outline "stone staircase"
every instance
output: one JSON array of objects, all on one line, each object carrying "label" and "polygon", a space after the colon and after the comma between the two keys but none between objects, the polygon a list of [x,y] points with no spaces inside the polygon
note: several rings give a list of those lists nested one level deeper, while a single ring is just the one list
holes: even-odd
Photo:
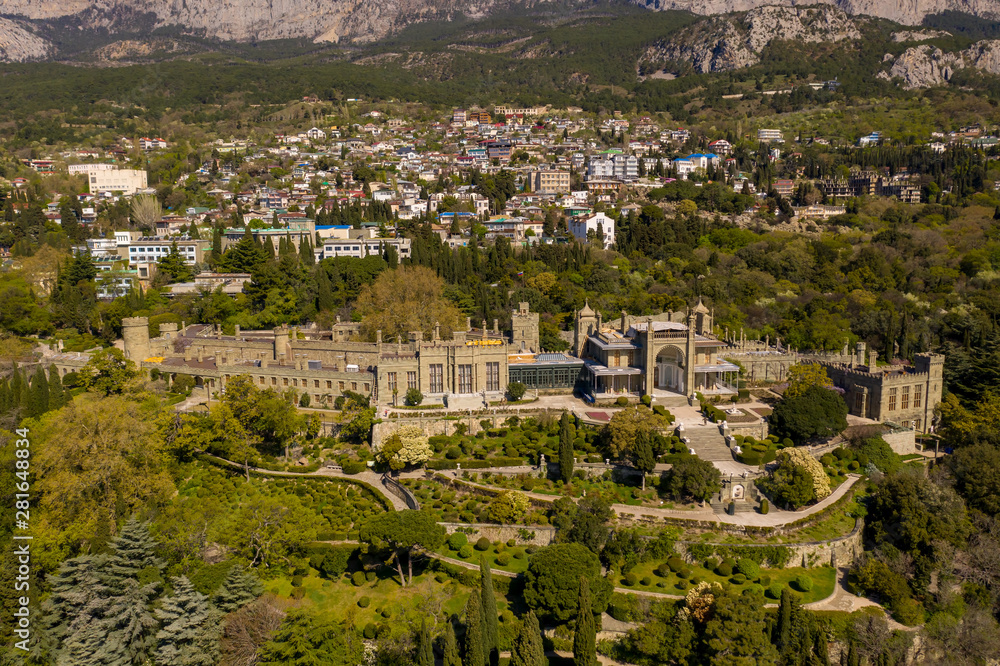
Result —
[{"label": "stone staircase", "polygon": [[701,459],[713,462],[720,461],[733,461],[732,452],[726,443],[725,437],[719,431],[718,425],[714,425],[699,427],[686,427],[682,435],[689,440],[688,445]]},{"label": "stone staircase", "polygon": [[484,408],[484,402],[481,394],[444,394],[443,401],[447,408],[451,409],[472,410],[479,410]]}]

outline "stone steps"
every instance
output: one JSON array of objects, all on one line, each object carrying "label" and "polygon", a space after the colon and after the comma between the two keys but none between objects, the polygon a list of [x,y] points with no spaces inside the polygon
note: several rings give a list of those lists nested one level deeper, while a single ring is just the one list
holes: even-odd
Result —
[{"label": "stone steps", "polygon": [[732,452],[729,448],[724,437],[714,425],[710,427],[693,428],[686,429],[683,434],[689,441],[688,446],[695,451],[698,456],[704,460],[713,461],[729,461],[733,460]]}]

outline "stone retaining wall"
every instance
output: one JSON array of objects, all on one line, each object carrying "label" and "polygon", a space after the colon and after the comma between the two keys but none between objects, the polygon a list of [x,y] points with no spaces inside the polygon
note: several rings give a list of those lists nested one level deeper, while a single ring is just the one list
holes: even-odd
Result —
[{"label": "stone retaining wall", "polygon": [[771,545],[787,547],[794,552],[786,567],[815,567],[827,565],[842,567],[851,565],[863,551],[863,521],[857,518],[854,530],[847,536],[824,541],[782,544],[704,544],[693,542],[676,542],[675,547],[679,554],[689,562],[693,561],[687,550],[687,545],[716,545],[723,548],[731,546],[766,547]]},{"label": "stone retaining wall", "polygon": [[[449,535],[460,530],[467,534],[471,543],[482,537],[488,538],[491,542],[501,541],[505,542],[511,539],[522,545],[547,546],[555,541],[556,527],[545,526],[506,525],[486,524],[448,523],[437,523],[443,526]],[[532,534],[531,539],[526,539],[522,529]],[[476,530],[469,535],[468,530]]]},{"label": "stone retaining wall", "polygon": [[890,446],[893,451],[900,455],[913,454],[917,452],[915,442],[915,432],[911,429],[906,430],[899,430],[883,433],[881,436]]}]

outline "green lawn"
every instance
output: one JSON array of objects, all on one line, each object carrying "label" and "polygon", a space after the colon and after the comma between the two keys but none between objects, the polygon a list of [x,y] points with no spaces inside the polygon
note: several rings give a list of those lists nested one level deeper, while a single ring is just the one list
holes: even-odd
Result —
[{"label": "green lawn", "polygon": [[[687,580],[687,587],[681,588],[682,579],[672,572],[665,578],[654,572],[661,562],[646,562],[636,566],[633,570],[640,580],[649,577],[650,585],[637,584],[633,586],[626,585],[623,575],[615,575],[614,582],[617,587],[683,596],[690,587],[692,580],[725,583],[731,583],[731,578],[722,577],[700,565],[691,565],[692,578]],[[836,583],[836,570],[828,566],[812,568],[761,569],[761,577],[770,577],[772,583],[779,583],[789,586],[797,576],[804,574],[813,579],[813,588],[805,593],[796,591],[794,586],[791,587],[798,595],[802,603],[809,603],[824,599],[832,594]],[[740,586],[746,587],[755,581],[747,581]]]},{"label": "green lawn", "polygon": [[[396,635],[411,632],[410,624],[419,625],[421,619],[429,614],[460,614],[468,600],[469,590],[448,577],[439,584],[431,573],[415,576],[413,586],[401,587],[398,577],[388,578],[382,577],[358,587],[354,586],[346,576],[335,581],[327,580],[312,573],[304,579],[302,587],[305,592],[301,602],[339,620],[352,619],[356,626],[361,627],[370,622],[388,624]],[[280,577],[266,583],[266,590],[284,598],[291,598],[293,588],[290,577]],[[371,605],[362,609],[357,602],[367,595]],[[498,596],[498,606],[502,609],[506,607],[506,601]],[[384,616],[386,610],[390,617]]]},{"label": "green lawn", "polygon": [[478,566],[480,561],[480,556],[485,553],[488,557],[491,568],[519,574],[527,570],[528,562],[528,557],[523,546],[507,547],[502,552],[510,553],[510,559],[506,565],[501,565],[496,561],[500,554],[495,546],[486,551],[473,550],[472,556],[467,559],[461,558],[458,551],[453,550],[445,543],[436,552],[442,555]]}]

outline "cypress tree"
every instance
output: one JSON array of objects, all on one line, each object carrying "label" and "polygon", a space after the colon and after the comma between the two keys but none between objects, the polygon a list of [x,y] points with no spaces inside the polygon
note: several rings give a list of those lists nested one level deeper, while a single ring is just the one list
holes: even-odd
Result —
[{"label": "cypress tree", "polygon": [[241,565],[237,564],[232,567],[223,583],[211,598],[211,602],[221,613],[230,613],[236,611],[257,598],[263,593],[263,586],[258,578],[253,574],[245,570]]},{"label": "cypress tree", "polygon": [[42,367],[38,366],[32,378],[29,391],[29,400],[27,412],[27,416],[32,417],[36,417],[42,415],[49,409],[49,399],[48,380]]},{"label": "cypress tree", "polygon": [[792,619],[792,598],[790,589],[786,586],[783,590],[780,600],[778,616],[778,622],[776,628],[776,634],[774,642],[777,648],[781,651],[790,644]]},{"label": "cypress tree", "polygon": [[523,620],[521,628],[512,646],[510,662],[509,666],[547,666],[547,660],[545,656],[541,632],[537,618],[533,611],[529,611]]},{"label": "cypress tree", "polygon": [[829,666],[830,662],[829,656],[828,643],[826,632],[822,627],[818,627],[815,636],[815,641],[813,647],[815,658],[821,666]]},{"label": "cypress tree", "polygon": [[564,411],[560,419],[559,448],[559,469],[560,477],[564,483],[569,483],[572,478],[574,461],[573,440],[568,412]]},{"label": "cypress tree", "polygon": [[431,635],[424,618],[421,623],[420,631],[418,635],[417,662],[418,666],[435,666],[435,662]]},{"label": "cypress tree", "polygon": [[320,311],[330,311],[335,307],[335,303],[332,284],[327,273],[326,269],[321,266],[316,271],[317,297],[317,309]]},{"label": "cypress tree", "polygon": [[301,262],[305,267],[313,266],[315,263],[315,255],[313,246],[308,236],[304,236],[301,241],[299,254]]},{"label": "cypress tree", "polygon": [[466,605],[466,624],[465,647],[463,666],[484,666],[485,662],[484,655],[484,636],[482,604],[478,590],[473,590]]},{"label": "cypress tree", "polygon": [[12,366],[12,371],[10,383],[11,407],[12,411],[23,409],[27,403],[27,392],[26,381],[15,361]]},{"label": "cypress tree", "polygon": [[67,401],[67,397],[64,391],[61,378],[55,365],[49,367],[48,383],[49,399],[49,408],[54,410],[60,408],[65,405]]},{"label": "cypress tree", "polygon": [[11,411],[11,394],[7,378],[2,378],[0,381],[0,415],[4,415]]},{"label": "cypress tree", "polygon": [[849,647],[847,657],[847,666],[860,666],[860,658],[857,652],[855,643],[852,639],[849,644]]},{"label": "cypress tree", "polygon": [[211,613],[207,598],[195,590],[185,575],[172,579],[174,589],[173,594],[163,599],[161,607],[155,611],[156,616],[162,623],[162,628],[156,635],[157,645],[156,656],[158,662],[175,666],[212,666],[216,660],[216,637],[214,629],[209,621]]},{"label": "cypress tree", "polygon": [[596,627],[588,581],[585,577],[581,576],[577,616],[573,645],[574,666],[597,666],[596,645]]},{"label": "cypress tree", "polygon": [[652,447],[651,437],[649,431],[641,430],[636,435],[633,453],[632,456],[634,465],[642,474],[642,490],[645,491],[646,475],[654,471],[656,463],[656,457]]},{"label": "cypress tree", "polygon": [[222,249],[222,231],[217,227],[213,227],[212,248],[209,261],[210,264],[214,269],[221,260],[223,252]]},{"label": "cypress tree", "polygon": [[481,576],[480,580],[481,586],[480,594],[482,599],[484,659],[494,666],[499,663],[499,630],[498,613],[494,588],[493,589],[491,568],[486,556],[482,555],[480,561]]},{"label": "cypress tree", "polygon": [[450,620],[446,624],[446,629],[444,635],[444,643],[443,666],[463,666],[458,647],[457,640],[455,633],[454,626]]}]

